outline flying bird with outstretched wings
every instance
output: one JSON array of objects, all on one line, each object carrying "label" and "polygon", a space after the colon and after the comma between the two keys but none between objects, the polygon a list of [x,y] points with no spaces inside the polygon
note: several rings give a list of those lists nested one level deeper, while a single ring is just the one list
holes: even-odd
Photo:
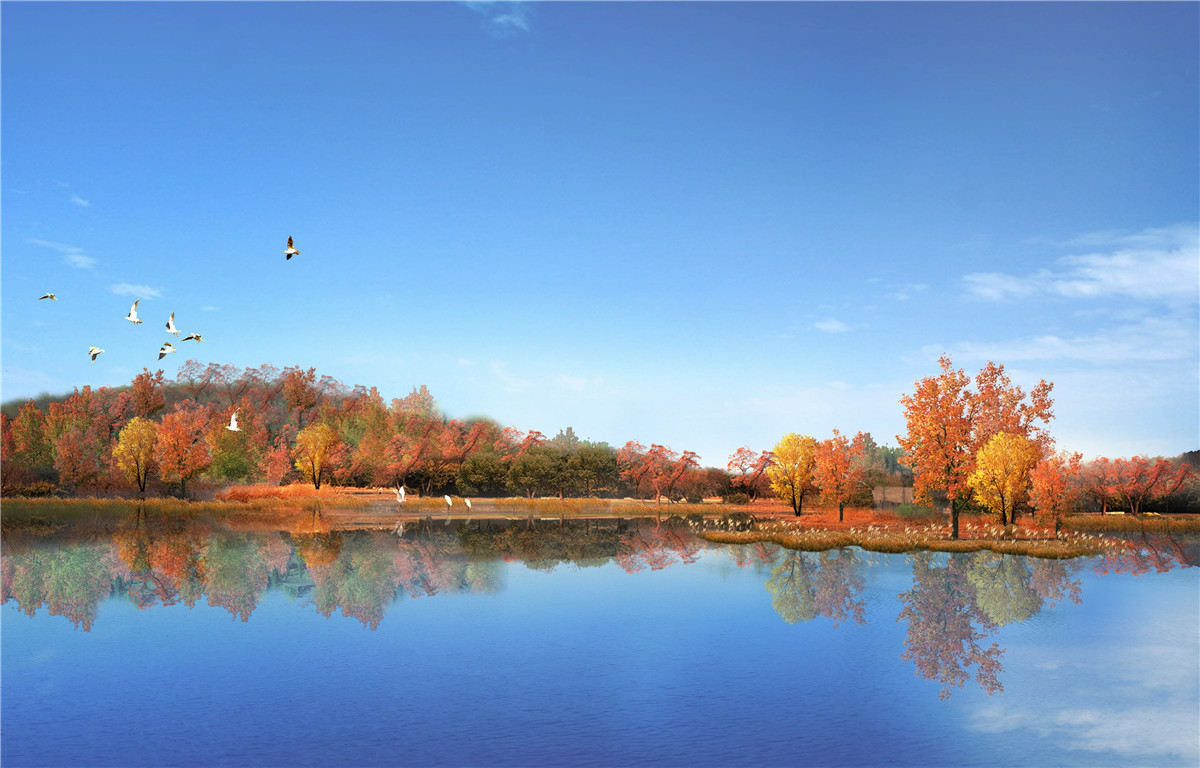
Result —
[{"label": "flying bird with outstretched wings", "polygon": [[287,248],[284,252],[288,260],[295,255],[299,255],[300,252],[294,247],[293,239],[290,235],[287,242]]}]

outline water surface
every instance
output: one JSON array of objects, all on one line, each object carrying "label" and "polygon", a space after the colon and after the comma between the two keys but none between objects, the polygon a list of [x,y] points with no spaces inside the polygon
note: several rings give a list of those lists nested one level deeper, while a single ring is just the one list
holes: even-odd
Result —
[{"label": "water surface", "polygon": [[4,541],[2,749],[5,766],[366,766],[789,766],[818,765],[1059,766],[1198,765],[1198,569],[1180,565],[1194,549],[1160,549],[1122,558],[1051,561],[987,555],[874,555],[853,549],[804,554],[766,545],[711,547],[678,525],[635,524],[435,527],[406,533],[305,530],[253,534],[134,521],[110,537]]}]

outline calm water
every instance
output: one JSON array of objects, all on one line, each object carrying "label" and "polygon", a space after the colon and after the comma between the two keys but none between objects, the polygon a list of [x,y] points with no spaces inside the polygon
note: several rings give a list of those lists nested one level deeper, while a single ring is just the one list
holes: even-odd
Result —
[{"label": "calm water", "polygon": [[924,765],[947,766],[1159,766],[1200,764],[1200,621],[1198,569],[1179,565],[1194,560],[1195,545],[1167,545],[1117,560],[1046,561],[998,556],[880,556],[853,550],[804,555],[770,546],[711,547],[678,528],[631,525],[492,529],[435,527],[427,531],[332,533],[317,527],[281,533],[250,534],[129,522],[113,535],[37,542],[8,536],[3,544],[2,756],[3,766],[741,766]]}]

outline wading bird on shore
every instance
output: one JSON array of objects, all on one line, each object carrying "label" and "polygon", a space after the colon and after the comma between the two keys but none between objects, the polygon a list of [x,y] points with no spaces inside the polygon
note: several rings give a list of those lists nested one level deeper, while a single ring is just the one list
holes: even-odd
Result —
[{"label": "wading bird on shore", "polygon": [[405,503],[406,493],[404,487],[400,485],[395,491],[396,499],[398,503]]},{"label": "wading bird on shore", "polygon": [[99,348],[92,345],[89,349],[88,354],[90,355],[93,362],[95,361],[99,354],[103,353],[105,350]]},{"label": "wading bird on shore", "polygon": [[236,432],[237,431],[241,431],[238,425],[237,416],[238,411],[236,410],[231,416],[230,423],[226,427],[226,429]]},{"label": "wading bird on shore", "polygon": [[158,359],[160,360],[168,354],[177,352],[177,350],[172,346],[170,342],[165,342],[160,349]]},{"label": "wading bird on shore", "polygon": [[200,334],[191,333],[182,338],[183,341],[192,340],[199,342],[203,341]]},{"label": "wading bird on shore", "polygon": [[293,242],[293,238],[289,236],[287,244],[287,248],[284,252],[288,260],[294,255],[299,255],[300,252],[294,248]]},{"label": "wading bird on shore", "polygon": [[140,298],[133,303],[129,314],[124,318],[136,324],[141,324],[143,321],[137,316],[137,308]]},{"label": "wading bird on shore", "polygon": [[446,504],[448,508],[452,507],[452,500],[450,496],[449,495],[445,495],[444,497]]},{"label": "wading bird on shore", "polygon": [[166,325],[167,332],[173,334],[178,338],[179,332],[174,323],[175,313],[171,313]]},{"label": "wading bird on shore", "polygon": [[57,300],[55,293],[47,293],[40,297],[39,296],[39,300],[48,299],[53,300]]}]

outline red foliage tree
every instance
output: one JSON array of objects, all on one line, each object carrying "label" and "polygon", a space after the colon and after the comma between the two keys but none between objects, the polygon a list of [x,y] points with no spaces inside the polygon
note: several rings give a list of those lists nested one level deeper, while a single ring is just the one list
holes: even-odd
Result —
[{"label": "red foliage tree", "polygon": [[753,501],[757,498],[766,483],[766,471],[772,464],[774,460],[774,454],[770,451],[763,451],[757,454],[747,446],[743,446],[730,455],[726,470],[739,473],[730,479],[731,485],[742,487]]},{"label": "red foliage tree", "polygon": [[186,485],[189,480],[208,467],[211,459],[209,445],[206,437],[211,419],[210,409],[188,401],[181,401],[159,422],[155,453],[155,459],[162,477],[169,481],[178,482],[181,496],[186,497]]}]

